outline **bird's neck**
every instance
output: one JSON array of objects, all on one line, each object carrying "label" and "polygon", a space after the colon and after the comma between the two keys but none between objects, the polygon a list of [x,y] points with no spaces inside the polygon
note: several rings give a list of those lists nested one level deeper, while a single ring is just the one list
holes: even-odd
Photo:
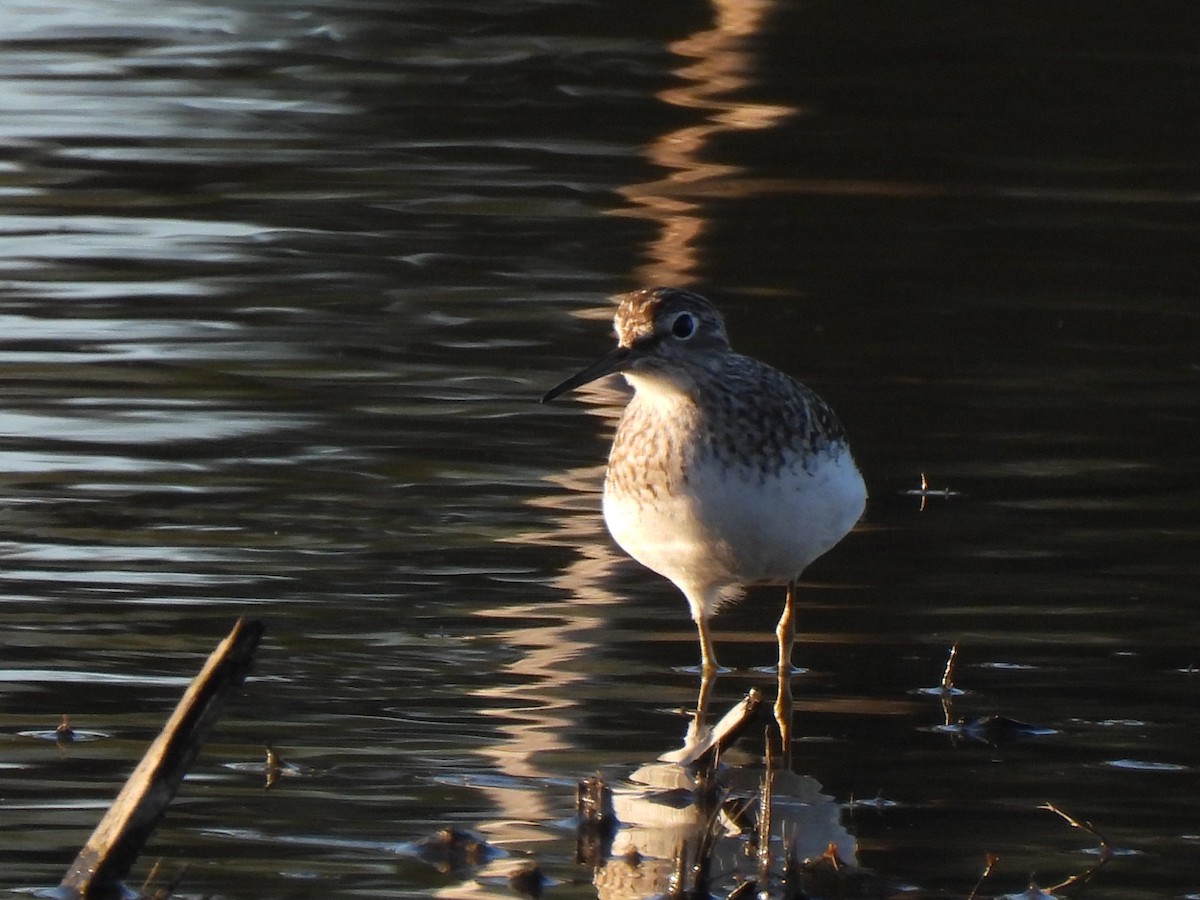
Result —
[{"label": "bird's neck", "polygon": [[694,407],[700,392],[699,383],[694,374],[683,369],[673,369],[669,371],[628,371],[623,374],[635,392],[634,402],[649,409],[656,409],[665,412],[683,407]]}]

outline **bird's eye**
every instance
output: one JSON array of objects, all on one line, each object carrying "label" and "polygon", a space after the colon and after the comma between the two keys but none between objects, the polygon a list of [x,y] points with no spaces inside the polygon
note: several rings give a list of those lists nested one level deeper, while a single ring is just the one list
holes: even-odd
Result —
[{"label": "bird's eye", "polygon": [[676,337],[684,340],[688,339],[694,334],[696,327],[696,321],[694,316],[687,312],[683,312],[676,317],[672,323],[671,328],[672,334]]}]

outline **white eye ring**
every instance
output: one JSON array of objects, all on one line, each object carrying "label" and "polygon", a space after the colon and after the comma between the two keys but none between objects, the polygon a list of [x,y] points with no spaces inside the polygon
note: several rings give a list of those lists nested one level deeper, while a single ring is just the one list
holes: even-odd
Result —
[{"label": "white eye ring", "polygon": [[686,340],[690,338],[694,335],[696,328],[696,320],[694,316],[687,312],[681,312],[673,321],[671,325],[671,331],[674,336],[682,340]]}]

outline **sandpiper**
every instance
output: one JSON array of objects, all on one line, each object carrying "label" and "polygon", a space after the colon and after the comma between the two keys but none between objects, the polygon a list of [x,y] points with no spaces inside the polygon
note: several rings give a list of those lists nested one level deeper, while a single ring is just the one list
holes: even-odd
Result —
[{"label": "sandpiper", "polygon": [[705,681],[718,669],[709,626],[710,618],[751,584],[786,584],[787,596],[778,627],[782,669],[785,643],[790,657],[795,585],[806,566],[841,541],[865,511],[866,490],[836,415],[815,392],[782,372],[731,349],[722,316],[706,298],[679,288],[657,287],[622,294],[614,320],[618,346],[614,351],[545,393],[543,403],[610,373],[621,372],[635,390],[616,431],[608,461],[603,498],[604,517],[613,538],[630,556],[674,583],[685,595],[699,633]]}]

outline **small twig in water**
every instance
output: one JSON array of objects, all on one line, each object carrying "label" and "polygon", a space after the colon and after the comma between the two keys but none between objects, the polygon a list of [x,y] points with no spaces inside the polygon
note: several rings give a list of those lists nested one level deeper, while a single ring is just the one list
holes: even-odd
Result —
[{"label": "small twig in water", "polygon": [[165,883],[162,887],[151,889],[159,874],[162,867],[162,860],[158,859],[154,864],[145,879],[137,896],[143,900],[169,900],[175,893],[188,871],[188,867],[186,863],[180,867],[172,879]]},{"label": "small twig in water", "polygon": [[948,488],[934,489],[929,488],[927,478],[923,471],[920,476],[920,487],[915,489],[910,489],[904,492],[907,496],[916,496],[920,498],[919,512],[923,512],[926,506],[927,498],[932,497],[950,498],[960,496],[959,492]]},{"label": "small twig in water", "polygon": [[139,892],[139,896],[146,896],[161,867],[162,860],[158,859],[154,863],[145,878]]},{"label": "small twig in water", "polygon": [[984,867],[979,879],[966,900],[975,900],[978,892],[983,883],[991,874],[998,862],[998,857],[990,852],[985,853]]},{"label": "small twig in water", "polygon": [[941,681],[940,688],[943,693],[949,693],[953,691],[954,687],[954,674],[959,645],[956,642],[950,649],[945,668]]},{"label": "small twig in water", "polygon": [[1053,812],[1073,827],[1081,830],[1095,838],[1099,842],[1097,862],[1086,871],[1069,877],[1063,881],[1046,889],[1050,894],[1073,885],[1087,882],[1102,867],[1106,864],[1111,857],[1112,852],[1111,843],[1089,822],[1081,822],[1051,803],[1045,803],[1037,808]]}]

